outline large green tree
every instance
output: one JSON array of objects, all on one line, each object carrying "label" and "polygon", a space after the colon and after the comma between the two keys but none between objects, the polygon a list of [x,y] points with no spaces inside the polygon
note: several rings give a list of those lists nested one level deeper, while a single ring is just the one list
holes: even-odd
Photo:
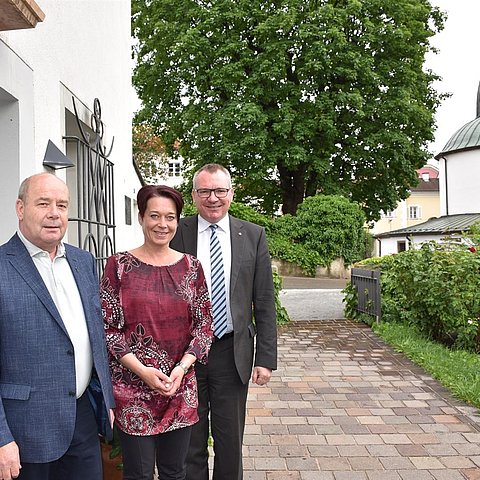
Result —
[{"label": "large green tree", "polygon": [[281,202],[284,213],[294,213],[305,197],[317,193],[346,195],[362,205],[369,219],[377,218],[381,210],[393,209],[416,182],[416,171],[429,157],[426,146],[433,137],[435,111],[442,97],[432,88],[436,75],[424,68],[425,54],[431,50],[429,39],[443,27],[443,15],[426,0],[132,0],[132,30],[136,38],[134,83],[143,106],[136,121],[148,121],[157,126],[167,147],[181,141],[179,152],[191,167],[214,161],[224,164],[232,170],[236,183],[236,199],[251,200],[272,212]]}]

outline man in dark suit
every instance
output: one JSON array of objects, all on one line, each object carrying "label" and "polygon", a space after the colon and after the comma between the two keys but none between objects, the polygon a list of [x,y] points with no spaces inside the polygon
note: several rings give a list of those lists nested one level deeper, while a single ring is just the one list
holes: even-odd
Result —
[{"label": "man in dark suit", "polygon": [[[255,384],[264,385],[270,380],[272,370],[276,369],[276,316],[271,265],[264,229],[251,223],[234,218],[227,213],[234,195],[230,175],[222,165],[208,163],[194,174],[192,196],[199,214],[181,220],[171,246],[178,250],[196,255],[202,263],[212,299],[215,339],[209,354],[208,365],[196,364],[199,401],[199,422],[193,426],[189,452],[187,458],[187,480],[208,480],[208,454],[209,416],[215,451],[213,480],[239,480],[243,479],[242,447],[249,377]],[[209,256],[213,229],[221,247],[226,295],[226,307],[225,324],[220,327],[216,313],[216,294],[212,290],[212,277],[215,270],[214,260]]]},{"label": "man in dark suit", "polygon": [[18,232],[5,244],[0,247],[0,479],[16,478],[31,480],[102,480],[102,468],[97,424],[87,390],[93,375],[99,380],[107,410],[113,408],[114,404],[105,343],[99,295],[99,284],[93,256],[86,251],[64,244],[62,240],[67,228],[69,195],[67,185],[53,174],[43,173],[26,178],[20,187],[16,207],[19,224]]}]

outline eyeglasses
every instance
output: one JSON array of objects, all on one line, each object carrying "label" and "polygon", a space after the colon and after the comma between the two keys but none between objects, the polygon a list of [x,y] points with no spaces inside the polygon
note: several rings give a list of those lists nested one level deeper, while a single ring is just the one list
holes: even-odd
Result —
[{"label": "eyeglasses", "polygon": [[214,193],[217,198],[225,198],[228,194],[228,192],[232,189],[226,188],[221,188],[211,189],[205,188],[201,188],[199,189],[195,189],[195,191],[200,198],[209,198],[212,192]]}]

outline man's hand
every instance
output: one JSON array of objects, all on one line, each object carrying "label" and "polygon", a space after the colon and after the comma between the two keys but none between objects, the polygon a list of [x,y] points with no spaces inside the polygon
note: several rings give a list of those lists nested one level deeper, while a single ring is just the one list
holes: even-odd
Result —
[{"label": "man's hand", "polygon": [[11,442],[1,447],[0,448],[0,480],[7,480],[16,479],[19,475],[21,466],[20,463],[19,450],[17,445],[15,442]]},{"label": "man's hand", "polygon": [[254,368],[252,376],[252,381],[254,384],[261,385],[266,385],[269,381],[271,377],[272,373],[272,370],[268,368],[258,366]]}]

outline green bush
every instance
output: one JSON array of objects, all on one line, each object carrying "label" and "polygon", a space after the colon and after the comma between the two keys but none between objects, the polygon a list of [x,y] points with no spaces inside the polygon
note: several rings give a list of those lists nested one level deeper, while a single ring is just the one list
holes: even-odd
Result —
[{"label": "green bush", "polygon": [[315,276],[317,266],[322,264],[322,260],[319,256],[318,253],[308,249],[301,243],[297,242],[298,231],[297,218],[289,214],[286,214],[274,219],[267,230],[267,236],[270,252],[273,257],[299,266],[307,276]]},{"label": "green bush", "polygon": [[346,264],[351,264],[363,258],[366,243],[365,224],[365,216],[359,205],[342,196],[336,195],[319,195],[306,198],[298,208],[296,219],[298,228],[297,240],[307,248],[317,252],[323,260],[323,265],[327,265],[337,258],[342,256]]},{"label": "green bush", "polygon": [[273,276],[275,295],[276,317],[276,321],[278,325],[284,325],[290,322],[290,318],[287,311],[281,303],[280,298],[280,292],[282,288],[282,281],[281,277],[278,273],[274,271]]},{"label": "green bush", "polygon": [[[382,314],[383,321],[389,321],[407,323],[414,326],[429,338],[455,348],[480,352],[480,332],[479,328],[480,308],[480,257],[478,253],[470,251],[466,246],[451,243],[439,244],[431,241],[416,249],[412,249],[392,256],[364,261],[361,265],[366,268],[378,268],[382,271],[381,282]],[[345,290],[346,313],[353,318],[359,318],[355,311],[356,293],[350,284]]]},{"label": "green bush", "polygon": [[364,229],[365,217],[360,207],[346,198],[338,195],[318,195],[313,197],[307,197],[299,207],[296,216],[284,215],[275,219],[269,229],[269,244],[273,256],[282,260],[296,264],[303,268],[307,275],[314,275],[318,266],[327,266],[338,257],[342,257],[346,264],[350,264],[364,257],[368,240]]}]

